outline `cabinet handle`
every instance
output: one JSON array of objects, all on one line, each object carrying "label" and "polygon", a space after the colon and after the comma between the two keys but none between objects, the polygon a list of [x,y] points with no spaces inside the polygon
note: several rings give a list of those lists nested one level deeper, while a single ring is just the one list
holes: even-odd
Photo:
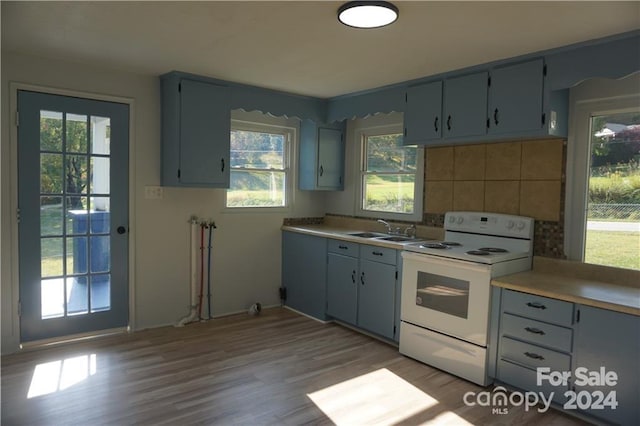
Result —
[{"label": "cabinet handle", "polygon": [[356,284],[354,283],[356,283],[356,279],[355,274],[356,276],[356,272],[354,269],[352,272],[352,277],[351,275],[352,281],[352,283]]},{"label": "cabinet handle", "polygon": [[546,306],[537,302],[528,302],[526,305],[532,308],[538,309],[542,309],[542,310],[546,309]]},{"label": "cabinet handle", "polygon": [[323,167],[321,164],[319,171],[319,175],[322,176],[323,176]]},{"label": "cabinet handle", "polygon": [[494,112],[494,122],[496,126],[499,124],[499,112],[497,107]]},{"label": "cabinet handle", "polygon": [[540,355],[535,353],[525,352],[524,355],[530,358],[538,360],[544,360],[544,357]]},{"label": "cabinet handle", "polygon": [[439,122],[439,118],[437,115],[434,120],[434,130],[437,134],[439,128],[438,127]]},{"label": "cabinet handle", "polygon": [[451,128],[451,119],[452,119],[451,115],[449,115],[447,121],[447,128],[450,132]]},{"label": "cabinet handle", "polygon": [[221,171],[224,172],[225,168],[225,162],[224,158],[221,158]]},{"label": "cabinet handle", "polygon": [[363,286],[365,285],[364,278],[365,275],[363,271],[361,274],[360,281]]},{"label": "cabinet handle", "polygon": [[382,252],[374,251],[371,253],[376,256],[383,256],[383,253]]},{"label": "cabinet handle", "polygon": [[539,329],[531,327],[525,327],[525,330],[530,333],[541,335],[545,335],[546,333],[543,331]]},{"label": "cabinet handle", "polygon": [[339,245],[338,248],[340,249],[347,250],[348,248],[348,247],[343,245]]}]

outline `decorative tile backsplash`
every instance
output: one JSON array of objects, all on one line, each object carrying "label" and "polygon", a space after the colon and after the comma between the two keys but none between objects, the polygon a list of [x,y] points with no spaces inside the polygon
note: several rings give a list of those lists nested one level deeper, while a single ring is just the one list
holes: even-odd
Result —
[{"label": "decorative tile backsplash", "polygon": [[458,146],[426,148],[425,153],[425,184],[423,224],[427,226],[444,227],[444,213],[451,210],[482,211],[526,216],[535,218],[534,242],[534,254],[547,257],[564,258],[564,204],[566,152],[566,142],[561,139],[533,140]]}]

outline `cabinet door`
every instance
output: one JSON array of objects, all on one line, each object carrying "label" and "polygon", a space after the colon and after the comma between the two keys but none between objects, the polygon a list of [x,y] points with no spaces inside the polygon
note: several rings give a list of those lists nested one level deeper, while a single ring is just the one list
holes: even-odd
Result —
[{"label": "cabinet door", "polygon": [[441,139],[442,133],[442,80],[431,83],[417,86],[409,87],[406,94],[406,109],[404,115],[404,134],[403,145],[425,144],[429,141]]},{"label": "cabinet door", "polygon": [[325,238],[290,232],[283,232],[282,237],[282,287],[286,288],[287,296],[285,303],[289,307],[316,318],[324,320],[326,307],[326,265],[327,243]]},{"label": "cabinet door", "polygon": [[487,89],[488,83],[488,72],[474,74],[445,80],[444,91],[443,117],[444,121],[444,138],[455,138],[469,136],[480,136],[486,134]]},{"label": "cabinet door", "polygon": [[600,410],[592,409],[586,411],[590,414],[616,424],[631,425],[640,424],[640,406],[638,399],[640,392],[640,317],[587,306],[578,306],[576,332],[574,347],[574,355],[575,363],[572,371],[582,367],[591,372],[599,372],[602,367],[617,374],[618,378],[616,387],[600,386],[576,386],[576,392],[583,390],[588,391],[592,397],[593,392],[599,390],[603,392],[605,396],[611,391],[615,391],[618,403],[617,409],[613,410],[607,407]]},{"label": "cabinet door", "polygon": [[357,325],[362,328],[387,338],[392,339],[394,335],[394,315],[396,271],[396,266],[360,259],[360,266],[359,286],[358,299],[358,318]]},{"label": "cabinet door", "polygon": [[336,189],[342,187],[343,171],[343,155],[344,151],[343,144],[343,136],[340,130],[328,128],[318,128],[318,153],[317,176],[317,186],[320,188],[331,188]]},{"label": "cabinet door", "polygon": [[542,120],[543,106],[543,59],[495,69],[491,73],[489,92],[489,102],[488,113],[489,125],[488,134],[500,134],[535,130],[539,131],[543,126]]},{"label": "cabinet door", "polygon": [[182,184],[192,184],[196,186],[229,187],[230,121],[230,105],[229,88],[208,83],[183,79],[180,84],[180,160],[179,179]]},{"label": "cabinet door", "polygon": [[333,253],[328,253],[327,281],[327,314],[335,318],[351,324],[356,324],[357,307],[358,277],[358,259],[353,257],[345,256]]}]

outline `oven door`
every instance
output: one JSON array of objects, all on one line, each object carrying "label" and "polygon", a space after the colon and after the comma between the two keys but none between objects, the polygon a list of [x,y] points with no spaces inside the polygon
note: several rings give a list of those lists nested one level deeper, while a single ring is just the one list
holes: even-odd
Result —
[{"label": "oven door", "polygon": [[489,265],[479,264],[404,251],[402,255],[403,259],[402,280],[401,319],[406,322],[451,336],[482,346],[486,346],[490,301],[490,287],[491,273]]}]

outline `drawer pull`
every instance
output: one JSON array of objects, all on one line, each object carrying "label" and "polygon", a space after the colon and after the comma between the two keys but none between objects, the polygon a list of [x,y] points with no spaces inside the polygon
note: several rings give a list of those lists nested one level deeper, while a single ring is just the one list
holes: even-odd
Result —
[{"label": "drawer pull", "polygon": [[535,353],[525,352],[524,351],[524,355],[530,358],[538,360],[544,360],[544,357],[540,355]]},{"label": "drawer pull", "polygon": [[545,332],[539,329],[532,327],[525,327],[525,330],[530,333],[541,335],[545,335]]},{"label": "drawer pull", "polygon": [[546,306],[537,302],[528,302],[526,305],[532,308],[538,309],[542,309],[542,310],[546,309]]},{"label": "drawer pull", "polygon": [[348,247],[343,245],[339,245],[338,248],[340,249],[347,250],[348,248]]},{"label": "drawer pull", "polygon": [[374,251],[371,253],[376,256],[383,256],[383,253],[382,252]]}]

